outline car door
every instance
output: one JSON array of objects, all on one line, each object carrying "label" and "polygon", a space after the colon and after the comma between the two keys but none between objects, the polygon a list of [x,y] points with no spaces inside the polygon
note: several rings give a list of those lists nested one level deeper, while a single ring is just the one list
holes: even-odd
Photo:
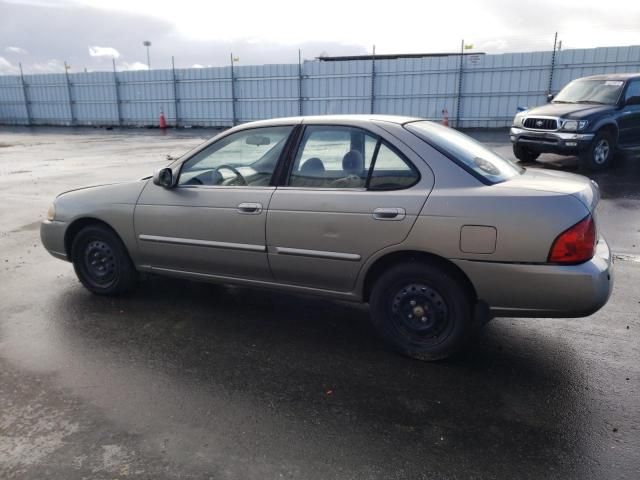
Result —
[{"label": "car door", "polygon": [[402,242],[407,236],[433,185],[433,176],[425,169],[421,172],[417,167],[406,156],[415,154],[407,150],[403,153],[377,135],[359,128],[340,126],[306,125],[295,154],[290,160],[288,179],[283,186],[279,186],[273,196],[267,215],[267,239],[269,260],[275,281],[337,291],[350,291],[364,262],[375,252],[388,246]]},{"label": "car door", "polygon": [[619,142],[621,146],[626,147],[633,146],[635,147],[640,146],[640,80],[632,80],[627,87],[624,97],[623,107],[618,124],[619,126]]},{"label": "car door", "polygon": [[275,189],[272,183],[272,177],[293,127],[289,125],[242,130],[223,137],[187,159],[173,173],[178,176],[175,188],[164,188],[149,181],[138,201],[134,216],[134,223],[142,264],[155,269],[264,280],[271,278],[266,253],[265,228],[266,212]]}]

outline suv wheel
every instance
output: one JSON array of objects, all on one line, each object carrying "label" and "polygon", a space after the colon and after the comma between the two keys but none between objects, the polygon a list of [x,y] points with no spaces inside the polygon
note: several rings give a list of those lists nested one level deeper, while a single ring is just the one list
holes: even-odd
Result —
[{"label": "suv wheel", "polygon": [[583,167],[590,171],[596,171],[603,170],[609,167],[612,163],[615,151],[615,143],[613,135],[607,131],[599,131],[596,135],[588,148],[580,154],[580,162]]},{"label": "suv wheel", "polygon": [[84,228],[78,232],[73,240],[71,251],[71,257],[76,274],[83,285],[93,293],[103,295],[118,295],[132,290],[136,286],[138,274],[120,238],[110,229],[101,225],[93,225]]},{"label": "suv wheel", "polygon": [[472,331],[472,308],[469,296],[454,276],[444,269],[424,263],[403,263],[390,268],[376,282],[371,293],[370,305],[372,322],[380,336],[396,350],[407,356],[426,361],[438,360],[448,357],[456,352],[462,347]]},{"label": "suv wheel", "polygon": [[521,145],[513,144],[513,150],[514,156],[519,160],[523,162],[533,162],[539,157],[540,153],[534,152]]}]

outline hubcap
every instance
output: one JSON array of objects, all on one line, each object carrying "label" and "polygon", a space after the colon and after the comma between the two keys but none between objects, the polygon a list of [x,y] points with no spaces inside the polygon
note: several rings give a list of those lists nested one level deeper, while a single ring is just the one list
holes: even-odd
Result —
[{"label": "hubcap", "polygon": [[98,283],[103,284],[109,283],[115,276],[117,271],[114,253],[111,248],[106,242],[99,240],[94,240],[87,244],[85,250],[84,261],[87,272],[92,279]]},{"label": "hubcap", "polygon": [[605,163],[607,159],[609,154],[610,148],[608,141],[602,138],[596,145],[593,152],[593,159],[596,164],[601,164]]},{"label": "hubcap", "polygon": [[423,345],[427,345],[437,343],[447,335],[450,325],[448,307],[443,297],[434,289],[426,285],[418,283],[413,283],[405,286],[398,290],[393,298],[391,309],[393,324],[396,329],[413,343]]}]

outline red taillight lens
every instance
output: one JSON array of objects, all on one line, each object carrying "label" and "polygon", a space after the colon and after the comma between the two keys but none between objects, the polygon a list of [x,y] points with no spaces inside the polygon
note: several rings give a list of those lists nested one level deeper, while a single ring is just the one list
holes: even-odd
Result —
[{"label": "red taillight lens", "polygon": [[595,252],[596,236],[596,231],[595,224],[591,215],[589,215],[582,220],[559,235],[555,240],[549,253],[548,261],[553,263],[574,264],[584,262],[592,258]]}]

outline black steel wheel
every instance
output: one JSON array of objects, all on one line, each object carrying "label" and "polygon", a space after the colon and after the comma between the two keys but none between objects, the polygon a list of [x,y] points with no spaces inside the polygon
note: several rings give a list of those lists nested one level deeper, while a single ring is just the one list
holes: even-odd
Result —
[{"label": "black steel wheel", "polygon": [[372,321],[379,334],[394,348],[405,355],[422,360],[436,360],[446,358],[460,349],[468,338],[472,331],[472,304],[469,294],[456,276],[445,268],[424,263],[404,263],[395,266],[383,273],[376,282],[371,292],[370,303]]},{"label": "black steel wheel", "polygon": [[96,224],[88,226],[80,230],[73,239],[71,251],[71,257],[76,274],[83,285],[93,293],[105,295],[115,295],[127,292],[133,288],[137,281],[137,274],[124,245],[120,239],[112,230],[105,226]]}]

